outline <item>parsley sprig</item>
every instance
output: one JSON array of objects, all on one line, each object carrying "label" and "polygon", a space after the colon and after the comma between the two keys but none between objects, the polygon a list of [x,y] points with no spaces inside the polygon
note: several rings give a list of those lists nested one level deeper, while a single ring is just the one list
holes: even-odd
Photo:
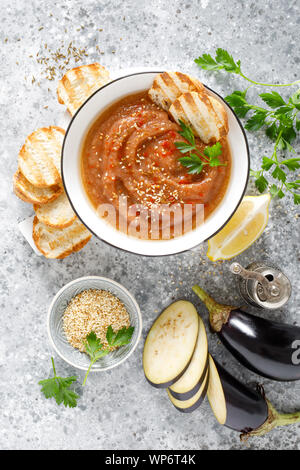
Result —
[{"label": "parsley sprig", "polygon": [[79,397],[70,387],[74,381],[75,383],[78,377],[74,376],[64,378],[56,375],[56,371],[53,357],[51,357],[52,365],[54,376],[53,378],[42,380],[37,383],[42,386],[41,390],[44,395],[47,399],[51,398],[55,398],[56,403],[59,405],[63,403],[65,407],[69,407],[72,408],[77,406],[77,400]]},{"label": "parsley sprig", "polygon": [[300,80],[291,83],[285,84],[274,84],[264,83],[258,82],[248,77],[242,72],[241,67],[241,61],[239,60],[235,61],[231,55],[225,50],[221,48],[217,48],[215,58],[214,60],[210,54],[204,54],[195,59],[195,63],[205,70],[212,71],[221,70],[225,70],[226,72],[233,73],[239,75],[251,83],[257,85],[263,86],[278,87],[282,87],[294,85],[300,82]]},{"label": "parsley sprig", "polygon": [[[286,101],[278,92],[274,91],[259,94],[260,99],[264,102],[264,106],[257,106],[247,102],[247,89],[243,91],[236,90],[225,98],[229,104],[240,118],[248,118],[245,124],[245,128],[250,131],[256,131],[264,127],[267,137],[275,143],[271,157],[263,156],[260,170],[251,170],[251,174],[255,179],[255,184],[260,193],[269,188],[272,197],[284,198],[286,191],[292,193],[295,205],[300,203],[300,180],[288,181],[288,170],[294,172],[300,168],[300,157],[282,158],[283,152],[297,153],[292,145],[300,129],[300,89],[292,93]],[[222,70],[239,75],[253,84],[272,87],[291,86],[300,83],[300,80],[287,84],[268,84],[257,82],[245,76],[241,70],[241,64],[239,60],[235,62],[232,56],[223,49],[217,49],[215,60],[208,54],[204,54],[194,61],[205,70]],[[268,182],[268,170],[275,182]]]},{"label": "parsley sprig", "polygon": [[218,158],[222,153],[222,146],[220,142],[218,142],[214,145],[205,147],[203,153],[196,149],[195,137],[191,128],[185,124],[182,120],[179,120],[180,125],[182,130],[178,133],[188,141],[186,142],[175,142],[175,146],[182,154],[186,154],[186,156],[179,158],[179,162],[185,167],[188,168],[188,174],[200,174],[205,166],[208,165],[212,167],[221,166],[226,166],[226,163],[222,163]]},{"label": "parsley sprig", "polygon": [[[104,348],[100,340],[93,331],[87,335],[84,345],[85,345],[86,353],[90,356],[91,361],[82,386],[85,386],[87,378],[94,363],[106,355],[111,351],[111,347],[120,347],[129,343],[132,337],[134,331],[134,327],[122,328],[116,332],[114,332],[112,326],[108,326],[106,334],[106,338],[110,348]],[[63,403],[65,407],[73,408],[77,406],[77,401],[80,397],[70,387],[77,380],[77,376],[64,377],[57,376],[53,357],[51,357],[53,371],[54,377],[39,381],[38,384],[41,385],[41,391],[47,399],[54,398],[57,404],[59,405]]]},{"label": "parsley sprig", "polygon": [[[92,330],[86,338],[84,345],[87,353],[90,357],[91,361],[82,385],[85,386],[87,379],[93,365],[101,358],[105,356],[110,352],[110,348],[104,348],[104,347],[100,340]],[[125,345],[129,343],[134,331],[134,327],[124,327],[118,331],[114,333],[112,326],[107,327],[106,337],[107,341],[110,347],[120,347]]]}]

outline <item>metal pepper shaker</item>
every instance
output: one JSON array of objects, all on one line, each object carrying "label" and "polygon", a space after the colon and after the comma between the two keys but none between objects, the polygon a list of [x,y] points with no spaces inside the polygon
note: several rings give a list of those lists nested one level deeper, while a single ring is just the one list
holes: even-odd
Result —
[{"label": "metal pepper shaker", "polygon": [[231,272],[239,276],[239,288],[241,296],[251,305],[262,308],[271,309],[281,308],[288,300],[291,294],[291,284],[287,276],[276,267],[267,265],[261,262],[253,262],[245,269],[237,262],[231,264],[230,268]]}]

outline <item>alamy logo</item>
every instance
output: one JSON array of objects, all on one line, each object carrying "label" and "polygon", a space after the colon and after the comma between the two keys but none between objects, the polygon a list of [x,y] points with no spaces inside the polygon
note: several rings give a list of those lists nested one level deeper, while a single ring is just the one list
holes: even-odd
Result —
[{"label": "alamy logo", "polygon": [[292,355],[292,361],[293,365],[299,365],[300,363],[300,340],[295,340],[292,344],[292,348],[296,350],[295,351]]}]

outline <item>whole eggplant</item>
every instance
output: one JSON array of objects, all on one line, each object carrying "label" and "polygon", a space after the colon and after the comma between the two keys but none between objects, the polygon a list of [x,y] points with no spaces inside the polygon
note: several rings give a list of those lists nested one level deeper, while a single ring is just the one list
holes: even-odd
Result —
[{"label": "whole eggplant", "polygon": [[285,324],[264,319],[243,311],[238,308],[218,303],[213,299],[199,286],[195,285],[192,289],[204,303],[209,311],[209,319],[212,330],[217,333],[220,339],[227,348],[241,364],[259,375],[278,381],[291,381],[300,380],[300,328],[296,326]]},{"label": "whole eggplant", "polygon": [[223,368],[219,363],[214,360],[222,385],[225,398],[227,412],[225,426],[231,429],[241,432],[241,439],[246,440],[251,436],[261,436],[269,432],[273,429],[280,426],[289,425],[295,423],[300,422],[300,412],[288,414],[281,414],[277,412],[273,406],[265,396],[263,388],[258,385],[256,391],[251,389],[239,381]]}]

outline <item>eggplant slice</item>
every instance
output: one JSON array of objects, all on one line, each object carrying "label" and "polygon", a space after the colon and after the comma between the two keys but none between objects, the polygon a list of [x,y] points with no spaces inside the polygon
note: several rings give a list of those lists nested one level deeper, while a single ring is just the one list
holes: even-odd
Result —
[{"label": "eggplant slice", "polygon": [[153,324],[149,332],[145,342],[143,356],[143,365],[145,376],[151,385],[157,388],[167,388],[176,382],[185,372],[192,358],[197,340],[199,327],[198,314],[194,306],[191,302],[181,300],[173,303],[163,311]]},{"label": "eggplant slice", "polygon": [[196,394],[190,398],[186,400],[179,400],[173,397],[169,389],[167,390],[169,398],[172,403],[176,409],[184,413],[188,413],[192,412],[198,408],[202,403],[207,393],[209,381],[209,369],[207,369],[205,377],[203,382]]},{"label": "eggplant slice", "polygon": [[211,355],[209,355],[209,381],[207,394],[210,405],[218,422],[222,425],[226,424],[227,412],[227,408],[223,388],[217,368]]},{"label": "eggplant slice", "polygon": [[169,387],[169,391],[172,396],[178,400],[187,400],[193,397],[197,393],[206,377],[206,374],[208,366],[208,344],[205,326],[200,316],[199,317],[199,328],[197,341],[191,362],[186,370],[179,380]]}]

